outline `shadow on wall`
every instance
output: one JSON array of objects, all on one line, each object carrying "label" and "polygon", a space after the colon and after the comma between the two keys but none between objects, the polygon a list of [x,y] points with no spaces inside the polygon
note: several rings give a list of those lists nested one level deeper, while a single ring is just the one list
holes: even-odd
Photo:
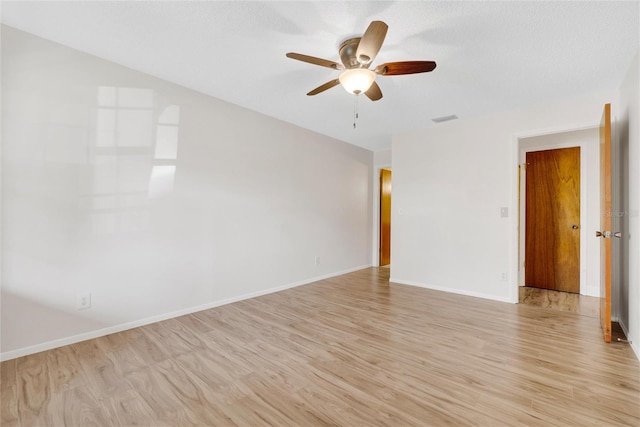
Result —
[{"label": "shadow on wall", "polygon": [[[74,311],[64,310],[7,292],[1,292],[1,335],[0,351],[4,353],[30,346],[33,342],[44,343],[51,340],[52,331],[65,330],[65,338],[103,328],[107,325],[84,316],[85,311]],[[71,335],[66,331],[72,331]]]},{"label": "shadow on wall", "polygon": [[613,258],[619,261],[619,265],[615,267],[619,275],[617,279],[618,295],[614,295],[614,299],[618,299],[619,303],[617,312],[621,322],[627,329],[629,325],[629,245],[630,227],[629,220],[631,207],[629,197],[630,190],[629,185],[629,128],[628,111],[623,120],[617,122],[618,139],[617,137],[618,149],[617,163],[618,167],[618,175],[617,179],[619,190],[619,197],[613,212],[612,225],[613,231],[621,231],[622,239],[615,239],[619,246],[619,254]]}]

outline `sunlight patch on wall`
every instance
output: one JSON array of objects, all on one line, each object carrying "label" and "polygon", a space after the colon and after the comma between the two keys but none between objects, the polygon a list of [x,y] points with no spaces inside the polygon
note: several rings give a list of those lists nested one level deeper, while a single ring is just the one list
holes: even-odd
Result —
[{"label": "sunlight patch on wall", "polygon": [[91,194],[84,204],[91,209],[91,230],[93,234],[109,234],[144,230],[149,228],[149,199],[169,196],[173,192],[178,152],[180,106],[163,102],[162,97],[153,90],[141,88],[113,87],[97,87],[94,143],[91,150],[92,170]]}]

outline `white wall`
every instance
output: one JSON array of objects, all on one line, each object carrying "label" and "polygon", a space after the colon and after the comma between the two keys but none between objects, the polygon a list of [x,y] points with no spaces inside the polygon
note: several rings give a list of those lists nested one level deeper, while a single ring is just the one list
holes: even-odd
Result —
[{"label": "white wall", "polygon": [[636,354],[640,359],[640,218],[640,118],[640,64],[639,57],[637,53],[620,88],[620,117],[617,129],[617,138],[622,162],[621,175],[621,203],[617,218],[620,222],[622,263],[620,298],[621,302],[620,323],[632,344]]},{"label": "white wall", "polygon": [[390,167],[392,163],[392,150],[385,150],[381,151],[378,151],[374,153],[374,165],[380,167]]},{"label": "white wall", "polygon": [[[617,93],[592,94],[578,99],[561,100],[550,104],[473,119],[453,121],[420,131],[395,135],[393,140],[394,200],[392,211],[392,281],[505,301],[517,302],[517,190],[518,138],[592,127],[598,125],[604,103],[615,101]],[[509,207],[509,218],[500,217],[500,207]]]},{"label": "white wall", "polygon": [[[174,85],[6,27],[2,27],[2,264],[2,358],[10,358],[237,299],[368,266],[372,251],[372,195],[373,153]],[[87,310],[76,310],[76,297],[79,292],[91,292],[93,305]]]},{"label": "white wall", "polygon": [[[600,240],[594,237],[595,230],[599,230],[600,218],[599,157],[599,130],[596,126],[589,129],[585,129],[519,139],[519,163],[523,165],[526,161],[526,152],[573,147],[580,147],[580,294],[600,297]],[[526,171],[521,174],[520,223],[520,252],[518,270],[518,285],[524,285],[524,263],[526,238],[525,233],[525,195]]]}]

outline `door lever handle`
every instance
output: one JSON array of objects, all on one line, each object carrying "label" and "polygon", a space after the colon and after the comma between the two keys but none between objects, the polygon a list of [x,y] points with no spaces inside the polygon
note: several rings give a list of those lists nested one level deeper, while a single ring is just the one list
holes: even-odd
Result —
[{"label": "door lever handle", "polygon": [[610,238],[613,237],[617,238],[621,238],[621,232],[617,232],[605,231],[604,232],[596,231],[595,233],[596,237]]},{"label": "door lever handle", "polygon": [[579,226],[575,224],[570,227],[575,230],[579,228]]}]

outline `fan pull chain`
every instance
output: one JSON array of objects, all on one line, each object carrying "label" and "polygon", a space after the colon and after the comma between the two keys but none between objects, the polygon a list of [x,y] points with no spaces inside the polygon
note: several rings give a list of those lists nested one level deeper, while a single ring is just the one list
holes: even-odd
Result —
[{"label": "fan pull chain", "polygon": [[353,128],[356,129],[356,122],[359,116],[358,113],[358,94],[355,95],[354,104],[354,115]]}]

